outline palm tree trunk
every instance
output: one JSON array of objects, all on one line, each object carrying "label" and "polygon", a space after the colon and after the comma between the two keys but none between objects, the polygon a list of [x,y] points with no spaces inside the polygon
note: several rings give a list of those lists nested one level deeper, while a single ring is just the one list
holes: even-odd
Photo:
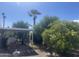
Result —
[{"label": "palm tree trunk", "polygon": [[33,19],[34,23],[33,26],[36,25],[36,17],[35,15]]}]

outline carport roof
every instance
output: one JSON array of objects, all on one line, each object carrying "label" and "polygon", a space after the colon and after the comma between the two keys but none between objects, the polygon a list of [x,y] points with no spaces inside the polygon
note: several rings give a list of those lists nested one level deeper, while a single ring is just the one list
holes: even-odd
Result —
[{"label": "carport roof", "polygon": [[20,28],[0,28],[0,30],[11,31],[32,31],[32,29]]}]

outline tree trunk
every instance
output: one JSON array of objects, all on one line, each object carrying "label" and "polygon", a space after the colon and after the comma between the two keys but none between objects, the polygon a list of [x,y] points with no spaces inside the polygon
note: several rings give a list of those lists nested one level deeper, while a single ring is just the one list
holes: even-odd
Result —
[{"label": "tree trunk", "polygon": [[33,19],[34,23],[33,25],[36,25],[36,17],[35,15]]}]

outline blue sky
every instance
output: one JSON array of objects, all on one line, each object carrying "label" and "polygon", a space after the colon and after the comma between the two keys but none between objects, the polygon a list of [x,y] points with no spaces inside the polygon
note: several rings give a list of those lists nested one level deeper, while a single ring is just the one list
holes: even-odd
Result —
[{"label": "blue sky", "polygon": [[38,2],[33,2],[29,3],[31,2],[25,2],[27,3],[23,2],[25,3],[20,2],[16,3],[18,2],[12,2],[8,3],[10,2],[6,2],[4,3],[0,2],[0,26],[2,23],[2,17],[1,13],[4,12],[5,12],[5,14],[7,18],[6,17],[6,22],[5,23],[6,27],[9,26],[10,26],[15,22],[22,20],[29,23],[30,24],[34,23],[33,22],[31,17],[29,17],[28,12],[29,11],[32,9],[36,9],[42,13],[42,14],[38,16],[36,23],[37,21],[37,23],[41,21],[39,20],[42,20],[44,16],[57,16],[62,20],[70,20],[79,19],[79,3],[76,2],[72,3],[68,2],[70,3],[66,2],[68,3],[64,2],[65,3],[60,2],[62,3],[58,2],[60,3],[52,2],[47,2],[49,3],[45,2],[41,2],[37,3]]}]

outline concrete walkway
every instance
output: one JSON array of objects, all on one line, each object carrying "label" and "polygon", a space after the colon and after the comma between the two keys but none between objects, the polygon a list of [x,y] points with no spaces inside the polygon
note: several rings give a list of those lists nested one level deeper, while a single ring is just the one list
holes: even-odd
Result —
[{"label": "concrete walkway", "polygon": [[50,54],[40,49],[38,48],[40,47],[34,46],[33,49],[38,55],[32,56],[33,57],[48,57],[46,56]]}]

